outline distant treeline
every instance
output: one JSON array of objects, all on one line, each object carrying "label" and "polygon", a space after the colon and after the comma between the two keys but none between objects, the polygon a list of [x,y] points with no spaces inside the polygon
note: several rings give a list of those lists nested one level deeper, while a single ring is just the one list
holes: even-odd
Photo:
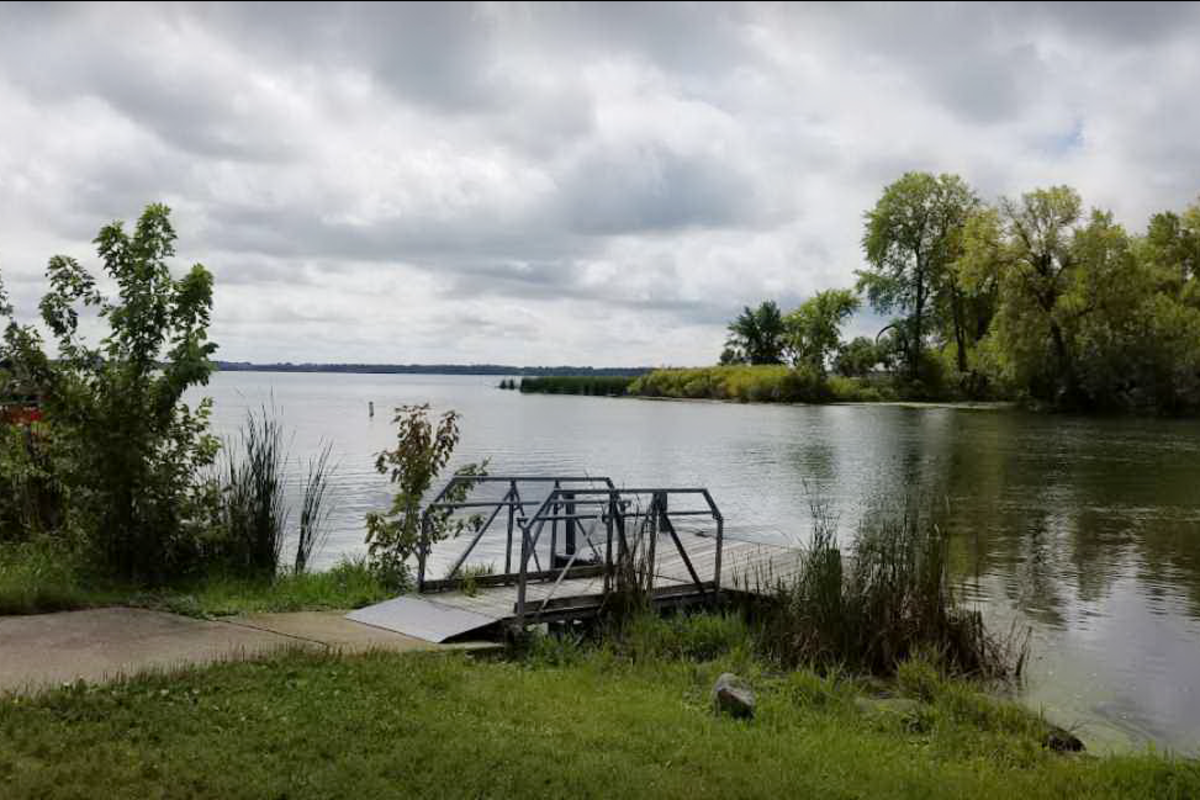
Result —
[{"label": "distant treeline", "polygon": [[[562,394],[607,396],[620,396],[626,394],[628,387],[637,377],[632,375],[572,375],[564,376],[526,377],[521,380],[519,388],[522,393]],[[512,381],[501,382],[501,388],[514,388]]]},{"label": "distant treeline", "polygon": [[490,364],[457,365],[453,364],[411,364],[403,365],[381,364],[345,364],[291,363],[255,364],[248,362],[216,361],[218,371],[291,372],[323,373],[400,374],[558,376],[638,376],[652,371],[649,367],[605,368],[569,366],[519,366]]}]

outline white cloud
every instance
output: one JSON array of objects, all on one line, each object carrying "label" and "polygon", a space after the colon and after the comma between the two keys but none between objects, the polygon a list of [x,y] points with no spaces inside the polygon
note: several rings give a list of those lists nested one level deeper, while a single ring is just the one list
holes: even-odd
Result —
[{"label": "white cloud", "polygon": [[[1136,230],[1154,210],[1183,206],[1200,191],[1200,109],[1192,97],[1200,79],[1196,6],[1117,5],[755,6],[665,5],[291,6],[263,5],[0,7],[0,267],[22,313],[33,314],[41,269],[52,252],[87,257],[95,230],[114,217],[133,218],[145,202],[163,199],[174,206],[182,262],[204,261],[218,277],[213,333],[225,359],[248,360],[641,364],[710,362],[724,339],[723,320],[768,295],[789,304],[818,289],[849,284],[860,261],[861,217],[885,184],[910,169],[959,172],[987,198],[1067,181]],[[864,315],[853,332],[867,332],[876,321]]]}]

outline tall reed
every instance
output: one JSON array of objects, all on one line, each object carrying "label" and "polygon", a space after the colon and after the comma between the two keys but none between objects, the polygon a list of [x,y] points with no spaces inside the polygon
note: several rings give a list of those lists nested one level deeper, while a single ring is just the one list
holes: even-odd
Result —
[{"label": "tall reed", "polygon": [[557,376],[527,377],[522,379],[518,389],[523,393],[564,394],[575,394],[599,396],[620,396],[625,394],[630,384],[636,379],[632,376],[585,376]]},{"label": "tall reed", "polygon": [[330,480],[337,466],[330,466],[329,460],[332,450],[332,443],[326,443],[316,458],[310,458],[302,494],[298,535],[293,572],[298,574],[306,571],[312,562],[312,558],[324,547],[329,535],[328,520],[333,508],[327,501]]},{"label": "tall reed", "polygon": [[749,576],[742,580],[770,599],[762,618],[761,643],[765,651],[786,666],[843,667],[872,674],[891,675],[908,657],[930,655],[951,673],[990,678],[1019,677],[1027,654],[1028,632],[997,636],[986,629],[981,611],[960,607],[950,589],[947,535],[911,497],[898,510],[876,501],[862,519],[851,554],[845,558],[837,540],[837,521],[822,504],[812,504],[814,536],[798,571],[780,580],[768,575]]},{"label": "tall reed", "polygon": [[286,454],[281,424],[269,414],[265,406],[259,412],[249,411],[238,439],[239,449],[226,441],[225,452],[221,514],[224,537],[222,549],[227,566],[237,574],[256,575],[274,575],[279,564],[288,516],[284,495]]}]

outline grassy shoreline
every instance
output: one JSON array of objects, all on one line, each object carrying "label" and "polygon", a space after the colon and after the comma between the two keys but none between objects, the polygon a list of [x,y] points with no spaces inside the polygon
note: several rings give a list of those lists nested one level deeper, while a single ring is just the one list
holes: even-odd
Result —
[{"label": "grassy shoreline", "polygon": [[[811,403],[952,402],[958,398],[918,396],[898,390],[890,379],[882,376],[854,378],[837,375],[819,375],[809,370],[781,365],[728,365],[724,366],[684,368],[661,368],[637,377],[560,376],[543,378],[523,378],[519,385],[521,393],[560,394],[763,403]],[[500,388],[518,388],[514,383]]]},{"label": "grassy shoreline", "polygon": [[[641,796],[686,798],[812,796],[853,797],[1189,797],[1200,791],[1200,769],[1195,762],[1152,751],[1120,756],[1063,755],[1042,746],[1043,724],[1035,715],[916,665],[889,688],[807,672],[771,673],[739,647],[709,653],[588,648],[550,639],[511,659],[478,661],[459,654],[318,655],[294,652],[259,660],[140,676],[109,685],[64,687],[30,698],[0,698],[0,783],[6,797],[318,797]],[[733,670],[750,681],[759,699],[755,720],[737,721],[712,714],[709,693],[717,674]]]},{"label": "grassy shoreline", "polygon": [[282,573],[273,578],[257,579],[216,574],[153,587],[128,585],[89,576],[74,557],[59,549],[28,543],[24,545],[0,545],[0,616],[35,614],[119,605],[168,611],[195,617],[211,617],[246,613],[353,609],[395,596],[383,586],[362,561],[345,561],[324,572]]}]

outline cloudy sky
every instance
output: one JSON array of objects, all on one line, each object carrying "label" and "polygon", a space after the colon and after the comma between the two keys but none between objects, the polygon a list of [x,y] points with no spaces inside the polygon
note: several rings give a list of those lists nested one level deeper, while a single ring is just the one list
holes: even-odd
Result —
[{"label": "cloudy sky", "polygon": [[[181,266],[200,260],[217,276],[213,336],[229,360],[641,365],[709,363],[720,350],[726,321],[743,305],[769,296],[788,306],[819,289],[848,285],[860,264],[861,217],[885,184],[908,170],[957,171],[987,199],[1065,181],[1136,229],[1153,210],[1184,206],[1200,192],[1200,7],[1187,5],[907,6],[534,5],[340,6],[271,5],[0,6],[0,270],[23,315],[33,314],[47,257],[63,252],[96,264],[90,240],[107,220],[135,218],[147,201],[164,200],[175,210]],[[878,321],[862,314],[850,332],[868,332]]]}]

